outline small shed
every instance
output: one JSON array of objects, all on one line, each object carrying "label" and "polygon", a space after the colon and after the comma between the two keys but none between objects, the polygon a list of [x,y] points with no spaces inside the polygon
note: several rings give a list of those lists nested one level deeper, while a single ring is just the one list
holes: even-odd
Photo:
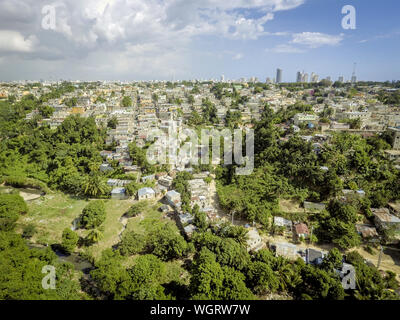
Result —
[{"label": "small shed", "polygon": [[127,199],[129,197],[126,194],[126,189],[121,187],[116,188],[112,189],[111,193],[111,197],[112,199],[123,200]]}]

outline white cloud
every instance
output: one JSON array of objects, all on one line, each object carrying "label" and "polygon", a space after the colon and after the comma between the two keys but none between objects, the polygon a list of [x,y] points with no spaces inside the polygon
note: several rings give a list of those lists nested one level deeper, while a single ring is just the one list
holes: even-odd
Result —
[{"label": "white cloud", "polygon": [[325,34],[317,32],[305,32],[301,33],[297,33],[292,35],[293,39],[292,39],[291,43],[296,44],[304,45],[310,48],[316,48],[327,45],[330,46],[336,46],[340,44],[344,38],[344,34],[337,35],[333,35]]},{"label": "white cloud", "polygon": [[235,54],[232,58],[234,60],[240,60],[245,56],[241,53],[239,53]]},{"label": "white cloud", "polygon": [[0,30],[0,52],[22,52],[24,53],[29,52],[33,52],[35,47],[38,42],[37,36],[32,35],[26,38],[20,33],[16,31],[4,30]]},{"label": "white cloud", "polygon": [[271,49],[267,49],[266,51],[268,52],[279,53],[302,53],[306,52],[305,50],[286,44],[280,44]]},{"label": "white cloud", "polygon": [[[144,74],[152,72],[165,74],[176,68],[183,72],[191,66],[187,63],[196,52],[191,51],[191,46],[199,37],[206,36],[236,40],[256,40],[263,36],[273,34],[268,32],[267,23],[274,19],[274,14],[279,11],[293,9],[303,4],[306,0],[139,0],[0,0],[0,28],[4,42],[0,37],[0,51],[5,55],[11,52],[22,60],[32,60],[57,61],[57,68],[65,62],[65,66],[80,65],[86,60],[89,67],[96,63],[107,63],[110,71],[130,68],[132,73],[142,69]],[[53,5],[56,9],[56,30],[45,30],[41,28],[43,16],[41,10],[44,5]],[[244,55],[234,52],[231,59],[241,59]],[[66,67],[66,74],[74,68]]]}]

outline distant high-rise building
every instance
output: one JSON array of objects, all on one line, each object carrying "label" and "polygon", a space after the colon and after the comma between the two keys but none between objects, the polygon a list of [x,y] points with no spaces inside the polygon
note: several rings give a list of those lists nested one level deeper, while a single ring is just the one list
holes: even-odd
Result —
[{"label": "distant high-rise building", "polygon": [[338,82],[343,83],[344,82],[344,78],[345,77],[341,76],[338,78]]},{"label": "distant high-rise building", "polygon": [[299,72],[297,72],[296,82],[298,83],[302,82],[302,74],[299,70]]},{"label": "distant high-rise building", "polygon": [[278,68],[277,70],[276,83],[282,83],[282,80],[283,70]]},{"label": "distant high-rise building", "polygon": [[225,76],[223,75],[221,75],[221,82],[224,82],[225,80]]},{"label": "distant high-rise building", "polygon": [[319,76],[313,72],[311,75],[311,79],[310,79],[312,83],[314,83],[318,82],[319,78]]},{"label": "distant high-rise building", "polygon": [[307,73],[303,73],[302,82],[307,83],[308,83],[309,75]]},{"label": "distant high-rise building", "polygon": [[355,62],[354,64],[353,73],[351,79],[351,83],[353,83],[353,84],[357,82],[356,72],[356,68],[357,64]]},{"label": "distant high-rise building", "polygon": [[273,82],[268,76],[266,79],[266,83],[268,84],[272,84]]}]

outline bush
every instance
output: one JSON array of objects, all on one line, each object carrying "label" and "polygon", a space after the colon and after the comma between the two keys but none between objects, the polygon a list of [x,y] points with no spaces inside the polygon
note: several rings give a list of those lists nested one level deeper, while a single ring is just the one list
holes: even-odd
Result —
[{"label": "bush", "polygon": [[37,231],[36,226],[32,224],[27,224],[23,229],[22,237],[23,235],[23,237],[28,239],[32,237]]},{"label": "bush", "polygon": [[105,221],[106,217],[106,213],[105,209],[104,202],[100,200],[90,202],[83,210],[82,213],[82,217],[81,219],[83,227],[87,229],[93,229],[98,227]]},{"label": "bush", "polygon": [[121,254],[121,255],[125,256],[129,256],[134,255],[140,253],[142,253],[146,245],[146,240],[145,236],[136,233],[132,231],[130,232],[124,233],[124,234],[120,243],[118,247]]},{"label": "bush", "polygon": [[364,247],[366,248],[364,248],[366,252],[372,255],[374,254],[374,250],[373,250],[372,246],[368,245],[366,246]]},{"label": "bush", "polygon": [[146,200],[141,202],[139,202],[134,205],[126,212],[125,216],[129,218],[135,217],[142,213],[145,208],[146,208],[147,204]]},{"label": "bush", "polygon": [[15,224],[21,214],[25,214],[29,211],[26,204],[22,197],[17,194],[0,194],[0,231],[9,231],[15,229]]},{"label": "bush", "polygon": [[62,235],[62,243],[61,245],[63,249],[66,253],[71,254],[74,250],[75,249],[79,239],[79,237],[75,232],[68,228],[65,228]]}]

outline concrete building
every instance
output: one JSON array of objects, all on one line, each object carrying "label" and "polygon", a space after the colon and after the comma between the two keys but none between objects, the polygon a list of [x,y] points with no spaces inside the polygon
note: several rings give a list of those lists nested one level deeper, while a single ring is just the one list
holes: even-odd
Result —
[{"label": "concrete building", "polygon": [[283,75],[283,70],[278,68],[277,71],[276,82],[277,84],[282,83]]},{"label": "concrete building", "polygon": [[153,199],[155,198],[155,192],[152,188],[146,187],[145,188],[139,189],[138,192],[138,199],[139,201]]},{"label": "concrete building", "polygon": [[302,123],[311,123],[316,122],[320,119],[319,118],[317,115],[309,114],[303,114],[299,113],[294,116],[294,123],[297,127],[298,126]]}]

